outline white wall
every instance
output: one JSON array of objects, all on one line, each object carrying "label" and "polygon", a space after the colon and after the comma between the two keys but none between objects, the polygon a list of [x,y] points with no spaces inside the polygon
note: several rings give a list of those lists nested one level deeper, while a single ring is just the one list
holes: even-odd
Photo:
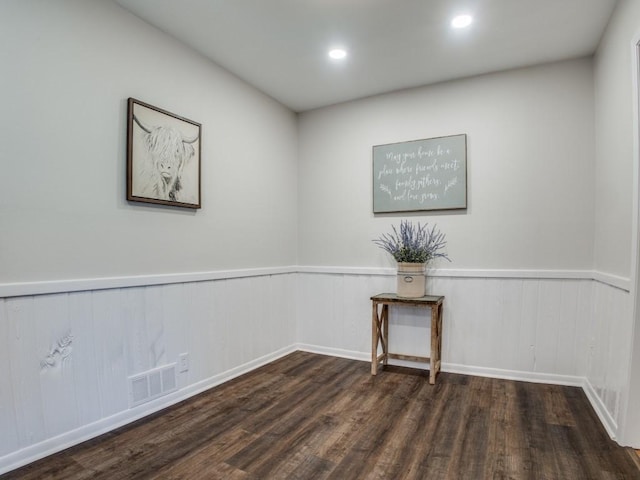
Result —
[{"label": "white wall", "polygon": [[[288,265],[296,263],[296,180],[297,130],[295,114],[112,2],[76,0],[50,1],[29,0],[0,2],[0,93],[2,105],[0,155],[3,187],[0,191],[0,283],[187,272]],[[125,200],[126,98],[133,97],[202,123],[202,209],[197,211],[130,204]]]},{"label": "white wall", "polygon": [[594,68],[596,137],[595,178],[596,186],[594,251],[595,269],[628,278],[631,274],[632,200],[633,184],[633,112],[631,72],[632,65],[631,48],[633,34],[640,28],[640,4],[636,1],[622,1],[615,11],[595,57]]},{"label": "white wall", "polygon": [[593,250],[593,102],[592,63],[587,59],[516,70],[388,94],[300,114],[299,209],[299,261],[301,265],[392,266],[394,260],[370,242],[405,215],[372,215],[371,149],[373,145],[462,133],[468,134],[468,210],[458,212],[412,215],[415,220],[436,222],[447,235],[449,255],[454,262],[438,264],[444,268],[591,270]]},{"label": "white wall", "polygon": [[[640,448],[640,330],[638,306],[638,278],[635,264],[638,260],[638,162],[638,115],[637,44],[640,40],[640,3],[633,0],[621,0],[615,10],[595,57],[596,158],[595,251],[595,266],[597,270],[632,278],[631,294],[627,300],[630,306],[628,315],[621,321],[608,312],[602,311],[606,321],[618,325],[618,337],[624,340],[624,344],[615,346],[629,352],[625,358],[621,358],[618,367],[624,376],[621,403],[622,419],[621,443]],[[603,349],[608,339],[602,338]]]}]

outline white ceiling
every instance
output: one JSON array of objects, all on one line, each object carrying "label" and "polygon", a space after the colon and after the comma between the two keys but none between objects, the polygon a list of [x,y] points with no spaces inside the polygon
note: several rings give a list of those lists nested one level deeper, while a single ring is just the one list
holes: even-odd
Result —
[{"label": "white ceiling", "polygon": [[[285,105],[298,112],[380,93],[517,67],[590,55],[596,48],[617,0],[115,0],[121,5],[141,18],[173,36]],[[452,17],[460,12],[471,13],[475,22],[466,30],[452,30],[449,25]],[[350,54],[343,62],[331,61],[327,55],[329,48],[343,45]]]}]

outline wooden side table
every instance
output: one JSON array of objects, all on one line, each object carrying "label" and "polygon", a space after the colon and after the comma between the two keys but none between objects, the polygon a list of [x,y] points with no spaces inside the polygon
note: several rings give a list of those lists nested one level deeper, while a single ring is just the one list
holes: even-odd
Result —
[{"label": "wooden side table", "polygon": [[[378,364],[382,361],[383,365],[388,365],[388,359],[395,359],[429,363],[430,374],[429,381],[431,385],[435,384],[436,376],[441,368],[442,317],[444,296],[425,296],[417,298],[404,298],[392,293],[383,293],[371,297],[372,303],[372,356],[371,375],[377,375]],[[389,310],[389,305],[397,305],[427,307],[431,307],[431,348],[430,357],[414,356],[395,353],[390,353],[388,348]],[[382,343],[382,353],[378,355],[378,344]],[[382,305],[381,311],[377,306]]]}]

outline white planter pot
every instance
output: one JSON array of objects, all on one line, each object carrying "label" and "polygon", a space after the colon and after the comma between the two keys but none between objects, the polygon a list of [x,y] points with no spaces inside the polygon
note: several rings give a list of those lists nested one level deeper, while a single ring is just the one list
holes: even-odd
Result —
[{"label": "white planter pot", "polygon": [[397,294],[399,297],[412,298],[417,298],[425,295],[425,291],[426,279],[425,275],[426,263],[414,263],[398,262],[397,283]]}]

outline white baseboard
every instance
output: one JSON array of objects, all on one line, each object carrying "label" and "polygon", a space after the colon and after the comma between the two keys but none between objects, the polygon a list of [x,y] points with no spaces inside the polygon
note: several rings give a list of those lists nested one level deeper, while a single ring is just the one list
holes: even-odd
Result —
[{"label": "white baseboard", "polygon": [[597,394],[595,390],[587,378],[584,377],[582,387],[597,415],[608,434],[614,440],[616,440],[616,433],[618,429],[618,426],[601,399]]},{"label": "white baseboard", "polygon": [[538,383],[582,387],[584,382],[584,377],[564,375],[501,369],[460,365],[456,364],[442,363],[442,371],[446,372],[493,378]]},{"label": "white baseboard", "polygon": [[[582,387],[585,381],[584,377],[509,370],[462,365],[446,363],[442,363],[442,372],[502,379],[540,383]],[[297,349],[302,351],[351,359],[369,362],[371,361],[371,354],[369,353],[345,350],[340,349],[307,344],[297,344]],[[405,366],[415,368],[428,370],[427,364],[418,362],[395,360],[389,360],[390,365]]]},{"label": "white baseboard", "polygon": [[297,350],[294,344],[272,353],[256,359],[222,373],[193,384],[160,398],[97,421],[27,447],[0,458],[0,475],[101,435],[173,405],[262,366]]},{"label": "white baseboard", "polygon": [[300,351],[325,355],[361,361],[371,361],[371,353],[366,353],[340,349],[315,345],[298,343],[295,348]]}]

